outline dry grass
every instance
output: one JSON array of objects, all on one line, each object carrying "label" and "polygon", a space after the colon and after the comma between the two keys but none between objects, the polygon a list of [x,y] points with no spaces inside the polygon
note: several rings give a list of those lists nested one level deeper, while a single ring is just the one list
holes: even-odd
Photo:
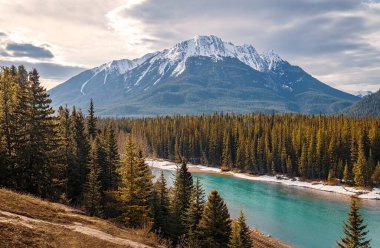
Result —
[{"label": "dry grass", "polygon": [[87,216],[75,209],[59,204],[44,201],[36,197],[29,195],[21,194],[4,189],[0,189],[0,247],[89,247],[93,248],[114,247],[137,247],[136,242],[141,247],[163,247],[158,244],[157,237],[145,229],[136,230],[123,228],[111,222],[101,219]]},{"label": "dry grass", "polygon": [[[81,211],[63,205],[42,200],[34,196],[23,194],[0,188],[0,247],[10,248],[13,247],[74,247],[89,247],[93,248],[116,247],[165,247],[166,245],[161,245],[157,236],[149,232],[149,227],[141,229],[127,229],[109,221],[84,215]],[[254,241],[254,247],[265,247],[288,248],[291,246],[269,237],[256,230],[252,231],[252,237]],[[131,245],[122,241],[131,241],[139,244],[142,246]],[[85,228],[82,231],[74,228],[80,228]],[[97,235],[104,236],[100,239]],[[90,229],[89,233],[84,232]]]}]

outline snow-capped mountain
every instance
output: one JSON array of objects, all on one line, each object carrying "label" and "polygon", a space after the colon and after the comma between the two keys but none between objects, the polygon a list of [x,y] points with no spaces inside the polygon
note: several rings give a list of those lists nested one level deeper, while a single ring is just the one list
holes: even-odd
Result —
[{"label": "snow-capped mountain", "polygon": [[364,98],[366,96],[373,94],[373,93],[372,91],[364,90],[360,90],[355,92],[354,91],[354,95],[360,97],[360,98]]},{"label": "snow-capped mountain", "polygon": [[351,105],[357,98],[351,95],[334,89],[316,80],[297,66],[293,66],[274,52],[259,53],[252,45],[235,45],[212,35],[210,36],[200,36],[178,43],[171,48],[148,54],[133,60],[125,59],[112,61],[95,68],[83,72],[51,90],[50,93],[55,107],[66,104],[84,107],[88,104],[89,98],[93,98],[101,114],[135,115],[188,113],[205,113],[219,111],[244,112],[253,111],[267,111],[315,113],[320,112],[332,113],[341,108]]}]

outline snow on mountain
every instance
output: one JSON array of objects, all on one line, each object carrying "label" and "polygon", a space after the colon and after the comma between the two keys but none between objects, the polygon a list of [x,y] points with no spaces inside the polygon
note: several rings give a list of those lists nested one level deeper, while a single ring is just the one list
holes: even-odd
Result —
[{"label": "snow on mountain", "polygon": [[230,42],[225,42],[218,37],[212,35],[208,36],[197,36],[193,39],[184,41],[176,44],[174,47],[164,50],[155,56],[150,62],[154,62],[158,60],[165,61],[163,64],[164,69],[168,64],[172,66],[177,65],[172,74],[172,76],[179,76],[185,69],[186,62],[189,57],[199,56],[210,57],[216,60],[221,60],[226,57],[235,58],[246,64],[256,70],[261,71],[270,70],[274,63],[281,61],[280,57],[272,51],[272,52],[260,55],[252,45],[247,45],[237,46]]},{"label": "snow on mountain", "polygon": [[227,57],[231,58],[235,58],[254,69],[261,72],[273,70],[279,62],[283,61],[279,56],[272,51],[265,53],[259,54],[255,48],[251,45],[246,45],[237,46],[230,42],[226,42],[213,35],[208,36],[197,36],[192,39],[178,43],[171,48],[163,50],[159,52],[151,53],[144,55],[143,57],[131,60],[127,59],[117,60],[112,61],[92,69],[93,76],[82,84],[81,93],[85,94],[84,90],[87,84],[101,73],[104,78],[103,82],[105,85],[109,74],[115,73],[126,76],[130,71],[139,66],[148,63],[144,70],[133,84],[134,86],[138,86],[145,76],[158,65],[158,71],[160,75],[151,85],[157,84],[161,79],[161,77],[169,71],[171,71],[170,76],[178,76],[185,71],[188,58],[198,56],[210,57],[216,61],[221,60]]},{"label": "snow on mountain", "polygon": [[374,93],[372,91],[360,90],[353,93],[353,94],[361,98],[365,98],[364,97],[372,94]]}]

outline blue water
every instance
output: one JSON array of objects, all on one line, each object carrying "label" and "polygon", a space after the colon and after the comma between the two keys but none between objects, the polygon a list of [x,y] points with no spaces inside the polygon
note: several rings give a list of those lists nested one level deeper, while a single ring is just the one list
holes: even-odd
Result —
[{"label": "blue water", "polygon": [[[336,194],[316,191],[312,190],[286,186],[273,183],[259,182],[227,176],[213,174],[199,173],[193,173],[193,177],[200,179],[204,188],[207,193],[213,189],[217,189],[227,203],[231,216],[235,218],[239,214],[240,210],[244,211],[248,223],[251,227],[256,228],[265,233],[284,241],[297,247],[320,248],[336,247],[336,241],[343,235],[342,224],[346,220],[349,209],[349,197]],[[361,212],[365,221],[368,225],[369,233],[369,238],[372,238],[371,245],[375,248],[380,248],[380,201],[366,200],[361,200]],[[174,172],[170,171],[164,171],[164,173],[169,185],[171,185],[174,177]],[[153,173],[157,176],[161,171],[157,169],[153,169]]]}]

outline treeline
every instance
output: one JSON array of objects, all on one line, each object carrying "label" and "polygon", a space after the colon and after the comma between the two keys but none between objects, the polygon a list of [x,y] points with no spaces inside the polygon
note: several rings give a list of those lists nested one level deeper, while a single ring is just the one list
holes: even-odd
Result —
[{"label": "treeline", "polygon": [[[90,215],[112,219],[128,227],[137,228],[148,227],[170,247],[252,247],[251,234],[242,213],[237,221],[232,221],[225,203],[216,190],[212,191],[206,203],[203,189],[199,181],[194,182],[184,161],[177,171],[173,188],[168,188],[163,174],[154,184],[153,176],[143,157],[143,152],[130,135],[116,135],[112,123],[99,125],[94,112],[94,106],[91,100],[87,115],[80,110],[61,107],[56,116],[50,105],[51,101],[46,91],[40,84],[37,69],[27,72],[23,66],[0,69],[0,186],[23,192],[27,192],[41,197],[82,208]],[[122,157],[118,152],[118,143],[125,144]]]},{"label": "treeline", "polygon": [[147,153],[153,156],[180,162],[183,158],[193,163],[199,163],[212,166],[220,166],[227,170],[237,170],[257,174],[282,174],[292,177],[301,177],[305,179],[339,179],[348,184],[360,186],[371,186],[380,184],[380,120],[376,118],[359,118],[340,116],[312,116],[293,114],[272,115],[254,114],[238,115],[222,114],[212,115],[160,117],[151,118],[133,119],[103,120],[103,125],[112,122],[117,128],[126,132],[132,132],[135,139],[147,146]]},{"label": "treeline", "polygon": [[92,103],[89,109],[88,117],[74,108],[71,112],[66,108],[60,108],[56,117],[54,111],[50,106],[51,101],[46,91],[40,84],[38,72],[34,69],[28,73],[22,65],[18,67],[2,68],[0,76],[0,185],[55,200],[67,201],[74,205],[82,204],[89,186],[88,183],[89,177],[94,169],[94,164],[98,164],[102,183],[101,188],[105,191],[115,188],[117,183],[116,168],[119,162],[119,156],[114,131],[111,126],[98,131]]}]

